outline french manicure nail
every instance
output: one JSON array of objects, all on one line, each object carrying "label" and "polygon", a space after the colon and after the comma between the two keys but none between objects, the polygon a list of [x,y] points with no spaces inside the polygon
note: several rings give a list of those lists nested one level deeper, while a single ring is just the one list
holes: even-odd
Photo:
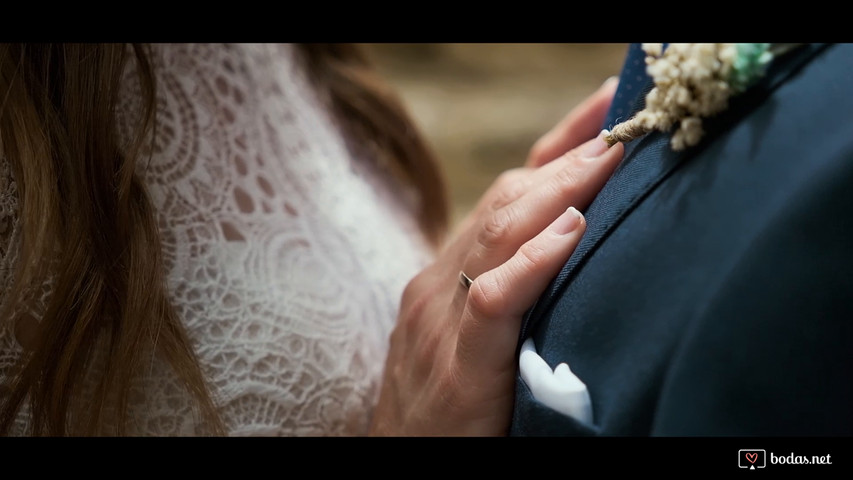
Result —
[{"label": "french manicure nail", "polygon": [[615,75],[609,77],[602,83],[601,87],[602,87],[608,86],[613,83],[618,83],[619,79],[619,77]]},{"label": "french manicure nail", "polygon": [[577,211],[574,207],[570,207],[559,217],[554,221],[551,227],[552,231],[560,235],[565,235],[574,231],[580,223],[582,217],[579,211]]},{"label": "french manicure nail", "polygon": [[599,135],[594,139],[588,142],[584,147],[582,151],[582,156],[586,158],[596,158],[609,149],[604,137],[610,133],[606,129],[601,131]]}]

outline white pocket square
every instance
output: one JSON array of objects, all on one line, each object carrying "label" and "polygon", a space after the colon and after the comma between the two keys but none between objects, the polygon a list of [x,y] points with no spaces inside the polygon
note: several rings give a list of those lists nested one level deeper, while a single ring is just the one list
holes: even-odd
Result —
[{"label": "white pocket square", "polygon": [[561,363],[552,371],[548,364],[538,355],[532,339],[528,339],[523,343],[519,359],[519,369],[521,377],[527,385],[535,399],[552,409],[586,424],[592,424],[592,409],[590,396],[586,386],[570,369],[567,363]]}]

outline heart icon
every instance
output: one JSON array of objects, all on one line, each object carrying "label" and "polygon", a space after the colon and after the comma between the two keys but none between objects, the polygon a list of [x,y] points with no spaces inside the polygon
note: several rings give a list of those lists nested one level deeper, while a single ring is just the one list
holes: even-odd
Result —
[{"label": "heart icon", "polygon": [[750,453],[746,453],[745,456],[746,458],[749,462],[754,464],[757,459],[757,452],[754,452]]}]

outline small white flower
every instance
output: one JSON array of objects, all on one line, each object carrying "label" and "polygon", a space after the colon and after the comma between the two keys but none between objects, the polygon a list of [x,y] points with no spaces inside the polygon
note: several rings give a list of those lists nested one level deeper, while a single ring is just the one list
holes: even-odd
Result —
[{"label": "small white flower", "polygon": [[653,130],[666,131],[677,125],[671,140],[673,150],[680,150],[697,144],[703,136],[702,118],[710,117],[726,109],[730,98],[763,73],[763,69],[772,57],[770,44],[672,44],[664,51],[661,44],[646,43],[641,45],[646,54],[647,73],[653,78],[655,86],[647,95],[645,109],[629,120],[614,126],[607,138],[610,145],[620,141],[629,141]]}]

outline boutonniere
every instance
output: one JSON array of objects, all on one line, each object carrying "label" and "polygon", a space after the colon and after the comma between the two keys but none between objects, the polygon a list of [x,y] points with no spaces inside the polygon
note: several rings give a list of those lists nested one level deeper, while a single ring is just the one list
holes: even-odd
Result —
[{"label": "boutonniere", "polygon": [[642,48],[646,53],[647,72],[654,82],[654,87],[646,96],[644,109],[628,120],[614,126],[605,139],[610,147],[618,142],[628,142],[655,130],[666,132],[676,127],[671,139],[671,146],[676,152],[697,144],[703,136],[702,120],[726,109],[730,98],[744,91],[763,75],[772,59],[790,50],[800,44],[740,43],[718,43],[714,44],[670,44],[664,51],[661,44],[643,44]]}]

